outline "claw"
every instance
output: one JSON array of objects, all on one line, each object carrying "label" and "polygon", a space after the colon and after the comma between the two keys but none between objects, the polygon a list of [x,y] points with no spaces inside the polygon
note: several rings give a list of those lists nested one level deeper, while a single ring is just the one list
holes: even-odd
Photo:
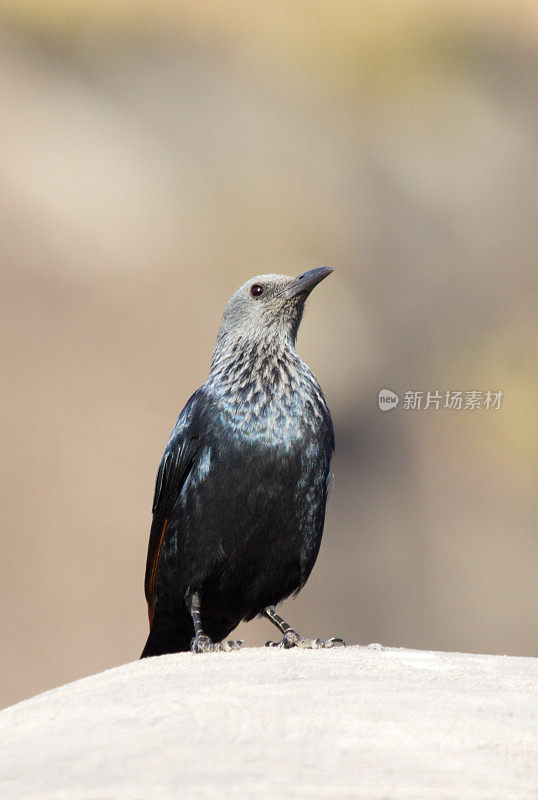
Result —
[{"label": "claw", "polygon": [[221,651],[228,652],[239,650],[244,642],[244,640],[228,640],[228,641],[219,645],[219,648]]}]

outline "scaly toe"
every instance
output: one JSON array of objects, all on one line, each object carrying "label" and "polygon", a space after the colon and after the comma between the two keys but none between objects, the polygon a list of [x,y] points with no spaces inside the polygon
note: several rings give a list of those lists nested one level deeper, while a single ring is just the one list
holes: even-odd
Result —
[{"label": "scaly toe", "polygon": [[295,646],[302,649],[318,649],[323,647],[323,643],[321,639],[306,639],[302,637],[294,643],[294,647]]},{"label": "scaly toe", "polygon": [[346,647],[346,643],[342,638],[336,637],[332,637],[326,640],[318,638],[314,639],[307,639],[302,637],[295,633],[287,633],[280,642],[268,641],[265,646],[268,647],[275,647],[283,649],[290,649],[294,647],[302,649],[327,649],[338,645]]},{"label": "scaly toe", "polygon": [[215,643],[208,637],[204,633],[193,638],[191,642],[191,651],[195,653],[224,652],[229,652],[239,649],[243,643],[243,640],[230,640],[224,643]]},{"label": "scaly toe", "polygon": [[289,649],[297,646],[302,647],[301,642],[304,641],[301,636],[294,631],[289,631],[283,638],[278,645],[280,648]]},{"label": "scaly toe", "polygon": [[239,650],[244,642],[241,640],[228,640],[228,641],[219,645],[219,650],[223,652],[228,652],[235,651]]},{"label": "scaly toe", "polygon": [[208,636],[204,635],[199,635],[194,637],[191,642],[191,652],[198,654],[201,653],[213,652],[217,647]]}]

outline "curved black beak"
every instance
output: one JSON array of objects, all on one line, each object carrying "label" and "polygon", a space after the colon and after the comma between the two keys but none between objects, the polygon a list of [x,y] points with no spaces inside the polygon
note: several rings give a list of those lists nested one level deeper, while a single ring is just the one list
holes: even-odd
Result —
[{"label": "curved black beak", "polygon": [[298,276],[293,283],[288,286],[284,291],[286,297],[291,298],[299,295],[305,299],[316,285],[334,271],[333,268],[325,266],[312,269]]}]

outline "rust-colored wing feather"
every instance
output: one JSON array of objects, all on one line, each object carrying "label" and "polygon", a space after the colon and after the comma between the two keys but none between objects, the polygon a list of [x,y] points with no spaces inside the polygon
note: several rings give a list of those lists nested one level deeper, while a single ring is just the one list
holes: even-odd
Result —
[{"label": "rust-colored wing feather", "polygon": [[153,516],[148,548],[145,577],[145,594],[148,605],[148,613],[151,626],[156,592],[160,556],[168,528],[169,516],[177,500],[182,487],[192,467],[198,448],[198,441],[193,412],[198,392],[194,394],[188,402],[177,421],[158,469],[152,510]]}]

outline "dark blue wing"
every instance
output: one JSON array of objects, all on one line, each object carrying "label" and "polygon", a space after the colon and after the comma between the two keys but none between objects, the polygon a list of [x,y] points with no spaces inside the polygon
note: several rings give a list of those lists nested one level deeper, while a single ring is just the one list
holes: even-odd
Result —
[{"label": "dark blue wing", "polygon": [[198,448],[198,418],[196,413],[200,390],[194,393],[185,406],[178,419],[170,438],[158,469],[152,509],[153,517],[148,548],[145,577],[145,593],[151,620],[154,601],[160,553],[166,532],[169,514],[193,465]]}]

